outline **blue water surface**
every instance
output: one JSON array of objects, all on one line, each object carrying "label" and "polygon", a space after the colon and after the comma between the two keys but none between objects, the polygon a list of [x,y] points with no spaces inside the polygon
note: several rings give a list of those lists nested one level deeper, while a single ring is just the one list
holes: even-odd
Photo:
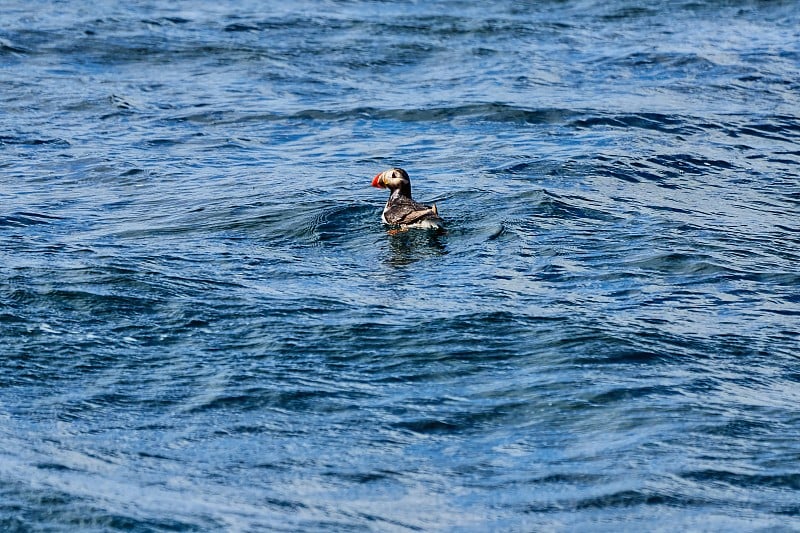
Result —
[{"label": "blue water surface", "polygon": [[[746,0],[467,2],[334,0],[314,2],[194,1],[71,2],[6,0],[0,10],[0,529],[60,531],[511,531],[800,530],[800,2]],[[394,165],[410,172],[416,200],[437,203],[448,231],[389,233],[379,220],[387,192],[369,187],[373,175]]]}]

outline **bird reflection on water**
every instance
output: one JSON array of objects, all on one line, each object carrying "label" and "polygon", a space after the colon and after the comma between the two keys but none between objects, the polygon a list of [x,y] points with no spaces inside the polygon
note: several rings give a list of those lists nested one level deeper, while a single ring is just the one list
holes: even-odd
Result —
[{"label": "bird reflection on water", "polygon": [[443,256],[448,253],[446,245],[446,233],[442,231],[422,230],[411,230],[391,233],[387,232],[390,251],[385,263],[395,267],[403,267],[423,259],[438,256]]}]

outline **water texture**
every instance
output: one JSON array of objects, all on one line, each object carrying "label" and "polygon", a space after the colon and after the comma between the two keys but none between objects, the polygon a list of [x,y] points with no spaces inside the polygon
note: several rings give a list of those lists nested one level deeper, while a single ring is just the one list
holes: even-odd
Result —
[{"label": "water texture", "polygon": [[[115,2],[7,0],[0,10],[0,530],[285,531],[800,530],[800,3],[789,1],[513,1]],[[448,231],[389,234],[379,219],[386,192],[368,187],[373,175],[393,165],[409,170],[417,200],[437,202]]]}]

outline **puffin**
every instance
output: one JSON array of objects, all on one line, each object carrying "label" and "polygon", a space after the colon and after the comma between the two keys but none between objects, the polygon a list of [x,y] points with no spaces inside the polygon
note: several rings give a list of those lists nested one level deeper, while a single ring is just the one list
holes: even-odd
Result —
[{"label": "puffin", "polygon": [[439,217],[438,210],[435,204],[429,206],[418,203],[413,200],[411,194],[411,182],[408,174],[403,168],[392,168],[376,175],[372,181],[372,187],[387,188],[392,192],[384,208],[381,219],[383,223],[400,227],[400,231],[404,231],[410,228],[415,228],[443,230],[443,220]]}]

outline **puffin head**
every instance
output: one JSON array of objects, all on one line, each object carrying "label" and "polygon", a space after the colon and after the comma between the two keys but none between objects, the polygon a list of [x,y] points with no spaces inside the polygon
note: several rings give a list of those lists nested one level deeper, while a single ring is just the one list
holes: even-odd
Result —
[{"label": "puffin head", "polygon": [[392,168],[376,175],[372,181],[372,186],[380,188],[388,188],[393,192],[399,190],[401,195],[402,194],[409,197],[411,196],[411,188],[410,179],[407,172],[400,168]]}]

